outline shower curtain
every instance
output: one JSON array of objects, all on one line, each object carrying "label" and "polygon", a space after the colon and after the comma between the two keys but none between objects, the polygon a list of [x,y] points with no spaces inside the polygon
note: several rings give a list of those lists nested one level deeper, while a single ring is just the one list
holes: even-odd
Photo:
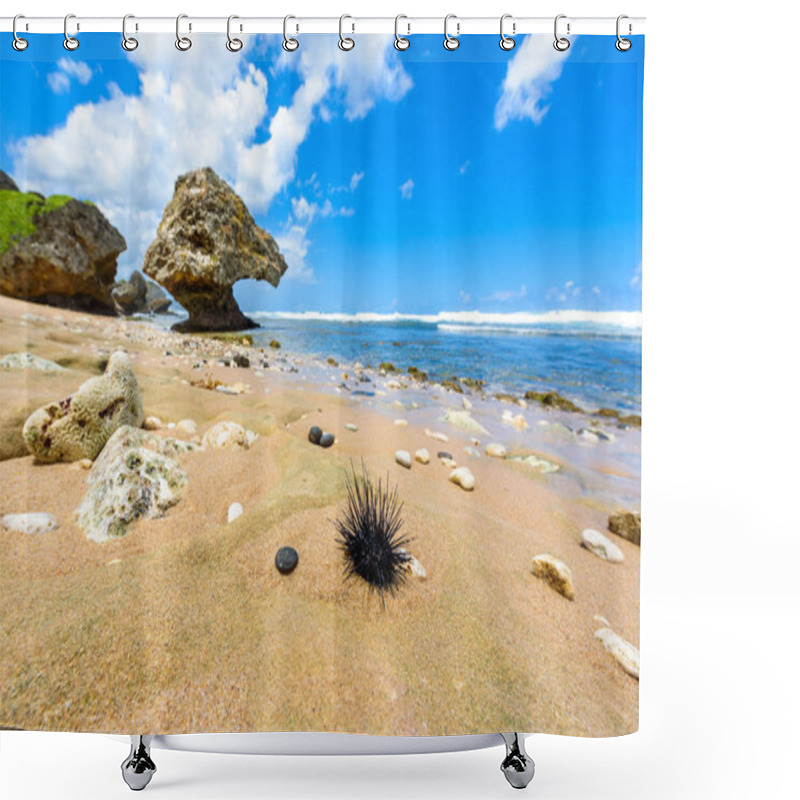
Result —
[{"label": "shower curtain", "polygon": [[245,36],[241,48],[220,35],[198,35],[178,49],[174,35],[144,34],[123,49],[119,35],[83,33],[71,50],[61,35],[29,35],[25,50],[0,37],[2,103],[0,245],[0,727],[37,730],[158,733],[325,731],[396,735],[434,735],[522,731],[605,737],[633,732],[638,726],[641,394],[641,176],[643,37],[622,51],[613,35],[570,36],[559,50],[552,36],[528,35],[499,48],[497,35],[464,35],[455,49],[439,36],[338,36]]}]

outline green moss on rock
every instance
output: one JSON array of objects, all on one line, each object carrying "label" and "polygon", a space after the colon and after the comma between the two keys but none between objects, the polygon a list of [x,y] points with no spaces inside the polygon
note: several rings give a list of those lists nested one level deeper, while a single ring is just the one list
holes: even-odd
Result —
[{"label": "green moss on rock", "polygon": [[0,190],[0,253],[5,252],[13,242],[31,235],[37,231],[39,218],[60,208],[74,198],[66,195],[52,195],[46,198],[36,193],[27,193],[10,190]]}]

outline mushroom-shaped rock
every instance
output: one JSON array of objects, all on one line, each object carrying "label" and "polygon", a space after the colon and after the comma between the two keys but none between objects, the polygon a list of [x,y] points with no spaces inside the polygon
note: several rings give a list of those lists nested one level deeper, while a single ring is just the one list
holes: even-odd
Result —
[{"label": "mushroom-shaped rock", "polygon": [[125,424],[140,428],[144,420],[141,392],[131,364],[125,352],[117,351],[110,358],[104,375],[91,378],[82,384],[73,395],[37,409],[27,420],[23,428],[23,438],[29,451],[41,462],[74,461],[86,458],[94,460],[115,431]]},{"label": "mushroom-shaped rock", "polygon": [[258,326],[241,312],[233,294],[233,284],[241,279],[265,280],[277,287],[287,265],[274,239],[257,225],[241,198],[211,169],[207,167],[182,175],[177,179],[173,196],[164,211],[157,235],[145,254],[143,272],[162,286],[189,312],[189,318],[173,326],[177,331],[241,330]]}]

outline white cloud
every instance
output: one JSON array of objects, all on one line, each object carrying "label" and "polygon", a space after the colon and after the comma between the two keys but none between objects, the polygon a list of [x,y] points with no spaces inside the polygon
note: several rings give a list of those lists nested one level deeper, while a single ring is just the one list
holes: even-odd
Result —
[{"label": "white cloud", "polygon": [[591,291],[593,295],[599,296],[601,293],[600,287],[596,285],[592,287]]},{"label": "white cloud", "polygon": [[466,160],[459,168],[459,174],[463,176],[466,172],[468,169],[470,165],[470,160]]},{"label": "white cloud", "polygon": [[642,266],[641,261],[637,266],[635,270],[634,274],[629,283],[630,287],[635,290],[642,291]]},{"label": "white cloud", "polygon": [[525,285],[521,285],[519,290],[502,290],[494,292],[488,299],[493,301],[506,302],[517,299],[524,299],[527,295],[527,289]]},{"label": "white cloud", "polygon": [[[298,151],[316,117],[322,118],[324,103],[342,101],[346,119],[360,119],[380,100],[398,101],[412,86],[389,40],[372,36],[359,43],[360,56],[341,52],[326,36],[312,37],[303,42],[302,55],[281,52],[277,71],[297,69],[301,81],[288,105],[267,110],[268,75],[245,59],[249,51],[255,52],[262,44],[255,40],[239,54],[229,54],[221,44],[224,38],[210,37],[182,54],[175,50],[173,36],[165,34],[148,37],[148,46],[127,55],[138,71],[139,94],[128,95],[109,82],[107,98],[73,107],[64,124],[45,135],[28,136],[9,145],[14,174],[25,175],[28,186],[47,194],[66,193],[94,200],[126,237],[130,249],[122,257],[121,275],[140,267],[146,247],[154,237],[163,209],[171,196],[175,179],[189,170],[208,165],[229,181],[255,214],[266,212],[275,196],[295,179]],[[75,62],[64,60],[68,67],[55,73],[80,82],[91,77]],[[296,232],[285,237],[302,266],[307,246]],[[254,141],[265,125],[269,133],[265,142]],[[352,211],[344,207],[337,212],[347,217]]]},{"label": "white cloud", "polygon": [[349,187],[350,192],[354,192],[363,178],[364,178],[365,172],[355,172],[351,177]]},{"label": "white cloud", "polygon": [[528,119],[539,124],[549,108],[544,103],[551,90],[552,84],[561,74],[563,63],[571,51],[558,52],[552,45],[552,38],[539,35],[529,35],[522,42],[509,64],[502,86],[501,95],[495,108],[495,129],[502,130],[510,121]]},{"label": "white cloud", "polygon": [[409,178],[408,180],[399,187],[402,199],[408,200],[412,197],[415,184],[413,180]]},{"label": "white cloud", "polygon": [[62,58],[58,61],[56,71],[48,73],[47,78],[48,84],[53,92],[59,94],[69,91],[71,83],[71,79],[75,79],[82,85],[86,85],[91,79],[93,72],[86,62]]},{"label": "white cloud", "polygon": [[462,303],[467,304],[471,302],[471,295],[463,290],[459,290],[459,298]]}]

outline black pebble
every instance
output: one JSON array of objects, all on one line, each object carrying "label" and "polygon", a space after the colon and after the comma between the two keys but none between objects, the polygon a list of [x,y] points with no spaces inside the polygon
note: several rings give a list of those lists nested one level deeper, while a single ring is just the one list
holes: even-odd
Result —
[{"label": "black pebble", "polygon": [[327,448],[333,445],[335,438],[333,434],[329,433],[323,433],[320,438],[318,442],[319,445],[324,448]]},{"label": "black pebble", "polygon": [[450,453],[446,451],[440,451],[437,453],[437,457],[441,459],[445,458],[448,459],[453,460],[453,455]]},{"label": "black pebble", "polygon": [[277,570],[283,574],[288,574],[292,572],[297,565],[299,557],[297,552],[293,547],[283,546],[277,552],[275,558],[275,563]]},{"label": "black pebble", "polygon": [[308,437],[309,441],[315,444],[319,444],[323,433],[321,429],[317,426],[312,426],[309,431]]}]

